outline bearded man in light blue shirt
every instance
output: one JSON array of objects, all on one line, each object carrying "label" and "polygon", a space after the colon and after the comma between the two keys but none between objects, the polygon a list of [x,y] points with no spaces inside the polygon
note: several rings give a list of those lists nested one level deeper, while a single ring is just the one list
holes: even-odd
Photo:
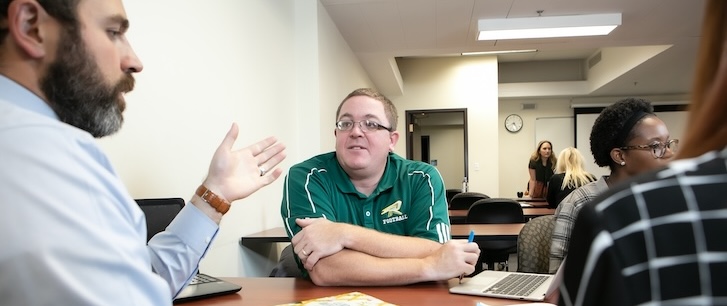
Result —
[{"label": "bearded man in light blue shirt", "polygon": [[170,305],[173,298],[196,272],[200,260],[218,231],[218,224],[232,201],[244,198],[278,178],[283,169],[274,169],[284,158],[284,146],[271,137],[239,150],[231,150],[240,129],[234,124],[213,156],[207,177],[190,201],[166,230],[152,238],[147,245],[145,218],[93,137],[111,135],[121,127],[125,105],[124,94],[134,88],[133,74],[142,71],[142,65],[124,36],[129,24],[121,0],[0,0],[0,170],[0,243],[0,300],[7,305]]}]

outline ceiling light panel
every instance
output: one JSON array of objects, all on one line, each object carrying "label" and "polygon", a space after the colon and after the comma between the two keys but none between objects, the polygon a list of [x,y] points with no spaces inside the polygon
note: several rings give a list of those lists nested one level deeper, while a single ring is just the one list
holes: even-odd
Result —
[{"label": "ceiling light panel", "polygon": [[496,40],[538,38],[606,35],[621,24],[621,13],[614,13],[612,14],[572,15],[568,16],[545,16],[526,18],[482,19],[478,21],[478,27],[479,31],[478,40]]}]

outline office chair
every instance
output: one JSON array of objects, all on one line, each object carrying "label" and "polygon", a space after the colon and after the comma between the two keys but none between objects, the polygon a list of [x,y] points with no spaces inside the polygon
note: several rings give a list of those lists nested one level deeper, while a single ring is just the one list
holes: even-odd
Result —
[{"label": "office chair", "polygon": [[490,197],[482,193],[476,192],[462,192],[453,196],[449,204],[449,210],[465,210],[469,209],[471,205],[475,203],[477,200],[486,199]]},{"label": "office chair", "polygon": [[517,272],[541,273],[549,273],[549,252],[555,219],[555,215],[546,215],[532,219],[525,224],[518,236],[517,243],[518,259]]},{"label": "office chair", "polygon": [[292,244],[290,244],[281,251],[281,253],[279,261],[275,267],[274,267],[268,277],[302,277],[302,274],[295,259],[295,257]]},{"label": "office chair", "polygon": [[183,208],[185,205],[185,200],[182,198],[148,198],[146,199],[135,199],[136,203],[138,204],[145,215],[147,228],[147,242],[156,234],[165,230],[166,228]]},{"label": "office chair", "polygon": [[[488,198],[479,200],[472,204],[468,211],[466,219],[466,223],[471,224],[496,224],[519,223],[525,222],[522,208],[518,202],[512,199],[500,198]],[[476,269],[482,270],[482,264],[485,263],[489,269],[494,270],[494,266],[495,262],[504,263],[504,270],[508,269],[508,260],[509,254],[517,253],[517,241],[507,240],[494,240],[490,241],[481,241],[477,243],[482,251]]]},{"label": "office chair", "polygon": [[460,189],[446,189],[446,195],[447,203],[450,203],[452,198],[457,194],[461,193],[463,191]]}]

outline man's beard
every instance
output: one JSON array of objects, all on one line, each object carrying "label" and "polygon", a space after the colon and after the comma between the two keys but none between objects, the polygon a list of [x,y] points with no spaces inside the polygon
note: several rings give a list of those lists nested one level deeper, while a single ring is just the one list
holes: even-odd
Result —
[{"label": "man's beard", "polygon": [[55,61],[50,65],[46,74],[41,81],[41,89],[48,100],[49,104],[61,121],[82,129],[88,132],[97,138],[113,134],[119,130],[123,122],[123,112],[125,108],[125,102],[121,94],[132,90],[134,86],[134,77],[129,73],[125,74],[120,81],[113,85],[107,84],[104,77],[94,59],[89,53],[77,30],[66,30],[61,37]]}]

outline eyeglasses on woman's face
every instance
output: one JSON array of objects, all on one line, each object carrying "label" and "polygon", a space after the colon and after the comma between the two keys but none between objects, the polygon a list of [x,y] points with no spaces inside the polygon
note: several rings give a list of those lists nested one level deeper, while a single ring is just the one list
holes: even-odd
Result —
[{"label": "eyeglasses on woman's face", "polygon": [[655,142],[650,144],[644,145],[636,145],[620,147],[621,150],[651,150],[652,155],[655,159],[662,158],[665,154],[668,148],[672,153],[676,153],[678,149],[679,139],[672,139],[665,142]]},{"label": "eyeglasses on woman's face", "polygon": [[368,120],[357,121],[345,120],[340,121],[336,122],[336,129],[340,131],[351,131],[357,122],[362,132],[367,132],[381,130],[385,130],[392,133],[392,128],[384,126],[381,124],[374,121]]}]

